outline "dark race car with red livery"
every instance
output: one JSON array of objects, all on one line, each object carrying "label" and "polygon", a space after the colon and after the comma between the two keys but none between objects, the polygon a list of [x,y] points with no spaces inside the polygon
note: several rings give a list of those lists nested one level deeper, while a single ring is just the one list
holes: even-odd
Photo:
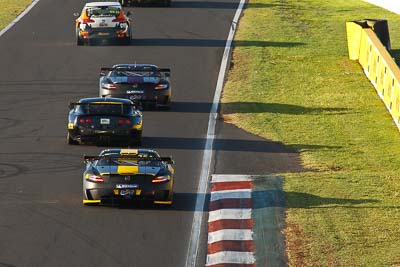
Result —
[{"label": "dark race car with red livery", "polygon": [[117,64],[110,68],[101,68],[99,83],[99,95],[102,97],[114,97],[130,99],[135,103],[145,108],[150,107],[169,109],[171,105],[171,100],[172,90],[170,80],[170,69],[163,68],[159,68],[155,65],[149,64]]}]

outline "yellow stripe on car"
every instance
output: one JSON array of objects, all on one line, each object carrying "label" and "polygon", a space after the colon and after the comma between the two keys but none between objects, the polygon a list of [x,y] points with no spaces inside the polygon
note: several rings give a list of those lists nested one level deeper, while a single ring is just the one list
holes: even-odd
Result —
[{"label": "yellow stripe on car", "polygon": [[121,175],[134,175],[138,174],[139,170],[139,167],[137,166],[118,166],[117,173]]},{"label": "yellow stripe on car", "polygon": [[160,204],[171,205],[172,203],[172,201],[154,201],[154,204]]},{"label": "yellow stripe on car", "polygon": [[92,204],[101,203],[101,200],[85,200],[84,198],[83,203],[84,204]]},{"label": "yellow stripe on car", "polygon": [[120,151],[120,155],[137,155],[138,153],[138,149],[121,149]]},{"label": "yellow stripe on car", "polygon": [[138,130],[142,129],[142,119],[139,124],[137,124],[133,125],[133,129],[137,129]]},{"label": "yellow stripe on car", "polygon": [[122,102],[92,102],[88,104],[108,104],[112,105],[116,104],[120,105],[125,103]]}]

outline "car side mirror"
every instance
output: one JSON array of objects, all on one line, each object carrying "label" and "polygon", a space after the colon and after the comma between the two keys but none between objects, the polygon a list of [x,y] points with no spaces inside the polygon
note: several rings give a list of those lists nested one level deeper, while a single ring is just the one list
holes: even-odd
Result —
[{"label": "car side mirror", "polygon": [[130,17],[132,13],[129,11],[125,14],[129,17],[129,15]]},{"label": "car side mirror", "polygon": [[73,14],[74,17],[79,17],[79,13],[76,12],[74,13]]}]

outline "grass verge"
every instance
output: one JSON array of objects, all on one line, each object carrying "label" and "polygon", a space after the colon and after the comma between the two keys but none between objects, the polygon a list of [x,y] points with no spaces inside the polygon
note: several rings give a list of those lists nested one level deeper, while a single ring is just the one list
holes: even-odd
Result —
[{"label": "grass verge", "polygon": [[0,29],[2,29],[5,27],[14,19],[31,3],[32,3],[32,0],[0,0]]},{"label": "grass verge", "polygon": [[348,59],[345,26],[346,21],[368,18],[388,18],[394,54],[399,54],[400,40],[400,16],[358,0],[339,0],[335,1],[313,0],[298,1],[294,0],[250,0],[242,18],[237,32],[231,70],[223,92],[222,109],[225,120],[262,137],[282,142],[300,152],[305,167],[308,171],[301,173],[285,173],[285,190],[287,202],[286,236],[289,264],[293,266],[388,266],[400,264],[400,182],[399,177],[400,165],[400,135],[390,116],[358,64]]}]

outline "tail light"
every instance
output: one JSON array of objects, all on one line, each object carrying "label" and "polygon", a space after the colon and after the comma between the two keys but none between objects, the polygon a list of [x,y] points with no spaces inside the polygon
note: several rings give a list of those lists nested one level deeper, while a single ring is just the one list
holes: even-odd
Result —
[{"label": "tail light", "polygon": [[84,23],[91,23],[96,22],[90,18],[87,14],[87,12],[86,10],[83,14],[82,19],[81,17],[81,22]]},{"label": "tail light", "polygon": [[90,23],[94,23],[95,21],[89,18],[84,18],[83,20],[82,18],[82,23],[85,24]]},{"label": "tail light", "polygon": [[169,181],[169,176],[159,176],[155,178],[152,180],[152,183],[163,183]]},{"label": "tail light", "polygon": [[92,118],[88,117],[89,118],[80,118],[79,121],[80,124],[91,124],[93,123]]},{"label": "tail light", "polygon": [[103,83],[102,86],[102,88],[110,90],[116,89],[118,87],[113,83]]},{"label": "tail light", "polygon": [[156,90],[167,89],[168,88],[168,84],[157,84],[154,89]]},{"label": "tail light", "polygon": [[118,17],[111,21],[114,22],[125,22],[127,21],[124,15],[122,10],[121,9],[119,14]]},{"label": "tail light", "polygon": [[97,175],[91,174],[93,175],[89,175],[87,179],[90,181],[95,182],[104,182],[104,181],[103,177]]},{"label": "tail light", "polygon": [[130,119],[122,119],[122,118],[118,120],[118,125],[124,125],[122,124],[130,125],[131,123]]}]

